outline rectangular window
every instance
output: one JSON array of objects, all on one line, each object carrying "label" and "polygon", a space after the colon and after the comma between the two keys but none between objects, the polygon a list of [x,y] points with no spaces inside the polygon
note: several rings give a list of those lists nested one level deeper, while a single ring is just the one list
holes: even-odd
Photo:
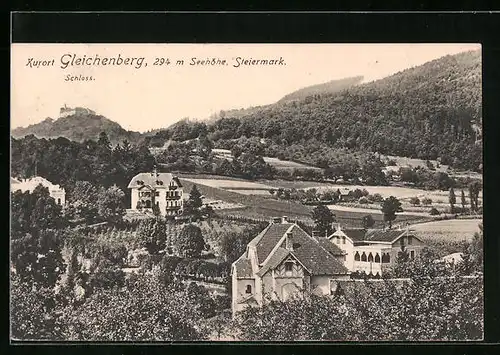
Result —
[{"label": "rectangular window", "polygon": [[155,197],[156,195],[157,197],[160,195],[159,191],[156,191],[155,193]]},{"label": "rectangular window", "polygon": [[408,236],[408,245],[411,245],[412,243],[412,236]]},{"label": "rectangular window", "polygon": [[410,253],[410,258],[413,259],[415,258],[415,252],[412,250]]},{"label": "rectangular window", "polygon": [[291,262],[286,262],[285,265],[285,271],[287,272],[291,272],[293,269],[293,263]]}]

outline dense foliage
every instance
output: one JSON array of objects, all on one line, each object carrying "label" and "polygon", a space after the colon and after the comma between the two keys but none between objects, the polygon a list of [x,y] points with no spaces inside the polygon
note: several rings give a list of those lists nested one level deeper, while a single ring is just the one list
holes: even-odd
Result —
[{"label": "dense foliage", "polygon": [[321,144],[336,148],[343,148],[427,159],[440,158],[443,164],[449,164],[459,169],[480,170],[482,151],[481,146],[474,143],[476,138],[472,124],[481,125],[481,68],[480,51],[475,51],[444,57],[371,83],[354,87],[338,93],[310,96],[300,101],[281,105],[273,105],[240,118],[223,118],[210,127],[209,132],[213,132],[214,140],[253,136],[266,138],[277,144],[289,147],[299,143],[305,151],[311,146]]},{"label": "dense foliage", "polygon": [[119,124],[108,119],[102,116],[91,113],[80,113],[78,114],[56,119],[47,118],[42,122],[24,127],[19,127],[12,130],[12,137],[19,138],[29,135],[34,135],[40,138],[51,138],[64,137],[72,141],[83,142],[87,140],[96,140],[99,134],[104,131],[109,137],[112,143],[116,144],[125,140],[132,142],[137,142],[141,138],[141,134],[137,132],[128,131],[122,128]]},{"label": "dense foliage", "polygon": [[33,136],[29,136],[19,139],[12,139],[11,151],[12,157],[11,172],[12,176],[31,177],[35,172],[55,184],[60,184],[70,196],[77,181],[86,181],[92,184],[107,188],[115,185],[127,194],[128,190],[127,186],[133,176],[141,172],[149,171],[153,168],[154,160],[146,147],[133,146],[126,140],[112,148],[106,136],[101,135],[98,141],[88,140],[82,143],[71,141],[65,138],[49,139],[39,139]]},{"label": "dense foliage", "polygon": [[330,296],[305,295],[286,301],[273,301],[260,308],[248,308],[238,314],[235,324],[235,331],[242,340],[262,340],[285,341],[308,340],[375,341],[481,340],[483,336],[484,305],[483,276],[476,273],[481,270],[476,255],[481,254],[479,240],[470,244],[475,262],[466,273],[462,267],[447,270],[443,264],[434,262],[436,256],[429,250],[425,249],[419,257],[413,260],[400,260],[392,276],[401,277],[406,279],[395,279],[348,281],[340,282],[334,294]]}]

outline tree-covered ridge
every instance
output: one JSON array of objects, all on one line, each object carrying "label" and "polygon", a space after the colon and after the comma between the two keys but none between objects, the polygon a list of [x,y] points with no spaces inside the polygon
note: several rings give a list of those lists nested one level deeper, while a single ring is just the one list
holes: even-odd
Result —
[{"label": "tree-covered ridge", "polygon": [[106,132],[111,142],[115,144],[126,139],[130,142],[137,142],[141,137],[140,133],[126,130],[117,123],[103,116],[91,113],[87,114],[80,113],[64,117],[55,119],[48,118],[39,123],[23,127],[13,129],[11,133],[13,137],[18,138],[33,134],[39,138],[51,138],[64,137],[73,141],[82,142],[88,139],[96,140],[101,132]]},{"label": "tree-covered ridge", "polygon": [[312,95],[302,100],[271,106],[240,118],[224,118],[216,122],[209,130],[214,140],[256,136],[266,138],[277,144],[288,147],[294,144],[309,145],[323,144],[333,148],[370,151],[426,159],[441,159],[442,163],[461,169],[480,170],[482,155],[481,145],[477,144],[473,124],[481,125],[481,69],[480,51],[474,51],[441,58],[368,84],[353,87],[335,94]]},{"label": "tree-covered ridge", "polygon": [[106,135],[103,131],[97,140],[87,140],[81,143],[69,140],[61,137],[56,139],[39,139],[32,135],[19,139],[11,139],[11,152],[12,156],[11,171],[12,176],[27,178],[35,174],[35,168],[38,175],[43,176],[53,183],[62,185],[70,194],[77,181],[87,181],[94,184],[109,187],[115,184],[128,194],[127,186],[133,176],[141,172],[149,171],[153,168],[154,160],[146,147],[133,145],[126,140],[112,147]]},{"label": "tree-covered ridge", "polygon": [[288,102],[290,101],[303,99],[311,95],[334,93],[344,90],[359,84],[363,80],[364,76],[357,76],[355,77],[351,77],[340,79],[332,80],[325,83],[305,87],[286,95],[281,99],[277,102],[280,103]]}]

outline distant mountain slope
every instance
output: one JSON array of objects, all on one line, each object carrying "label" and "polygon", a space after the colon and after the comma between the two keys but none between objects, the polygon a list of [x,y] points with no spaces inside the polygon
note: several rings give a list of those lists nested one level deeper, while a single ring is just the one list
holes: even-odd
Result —
[{"label": "distant mountain slope", "polygon": [[289,101],[299,100],[311,95],[334,93],[351,87],[358,84],[363,80],[363,76],[352,77],[332,80],[328,82],[305,87],[288,94],[275,103],[266,105],[254,106],[246,108],[223,110],[210,116],[208,119],[204,120],[207,124],[211,124],[222,118],[240,118],[248,115],[257,114],[263,110],[278,106]]},{"label": "distant mountain slope", "polygon": [[[318,142],[336,148],[343,148],[425,159],[441,158],[443,163],[459,168],[475,170],[479,169],[482,159],[482,151],[478,129],[482,124],[481,63],[481,51],[472,51],[453,55],[449,55],[403,71],[386,78],[331,94],[310,95],[302,99],[271,106],[231,121],[231,129],[226,129],[224,135],[214,134],[225,139],[238,138],[243,135],[267,138],[285,147],[295,144],[315,146]],[[212,125],[216,131],[223,128],[224,124],[220,120]]]},{"label": "distant mountain slope", "polygon": [[310,86],[300,89],[285,96],[277,102],[279,103],[288,102],[288,101],[297,100],[303,99],[311,95],[326,94],[330,94],[338,92],[359,84],[363,80],[364,76],[355,76],[357,77],[352,77],[334,80],[324,83]]},{"label": "distant mountain slope", "polygon": [[90,111],[83,113],[77,113],[56,119],[48,118],[39,123],[23,127],[16,128],[12,130],[11,135],[15,138],[20,138],[32,134],[39,138],[49,138],[64,137],[71,140],[81,142],[88,139],[95,140],[98,138],[100,132],[106,132],[111,143],[115,144],[126,139],[131,142],[137,142],[141,137],[141,133],[125,130],[119,124],[100,115],[98,115]]}]

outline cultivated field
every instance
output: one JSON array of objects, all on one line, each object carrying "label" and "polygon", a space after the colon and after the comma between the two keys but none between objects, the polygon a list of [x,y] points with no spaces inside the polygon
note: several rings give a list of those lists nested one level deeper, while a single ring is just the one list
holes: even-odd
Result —
[{"label": "cultivated field", "polygon": [[[381,155],[381,159],[383,157],[394,160],[396,163],[398,168],[402,166],[416,167],[419,166],[426,167],[426,160],[415,158],[410,158],[397,156],[387,155]],[[437,161],[435,160],[428,160],[436,167],[436,171],[447,172],[448,172],[450,166],[446,165],[441,165],[437,168]]]},{"label": "cultivated field", "polygon": [[[344,205],[334,204],[332,205],[328,205],[328,208],[336,212],[342,211],[343,212],[351,212],[367,214],[382,214],[381,207],[375,208],[362,208],[346,206]],[[397,213],[397,215],[406,216],[410,215],[411,216],[415,216],[426,217],[430,216],[428,212],[421,212],[406,211]]]},{"label": "cultivated field", "polygon": [[205,179],[185,178],[183,179],[192,182],[196,184],[201,184],[212,187],[221,189],[244,190],[263,190],[268,191],[271,187],[263,184],[249,181],[241,180],[216,179]]},{"label": "cultivated field", "polygon": [[264,161],[277,169],[309,169],[321,171],[322,169],[320,168],[296,162],[285,160],[281,160],[277,158],[267,157],[263,157]]},{"label": "cultivated field", "polygon": [[[323,169],[305,164],[287,160],[281,160],[277,158],[269,157],[263,157],[264,161],[272,166],[277,169],[304,169],[323,170]],[[222,149],[214,149],[215,154],[218,158],[222,159],[226,159],[231,162],[233,158],[230,150]]]},{"label": "cultivated field", "polygon": [[483,221],[479,219],[454,219],[452,220],[443,220],[417,224],[412,225],[411,228],[419,236],[424,240],[429,239],[451,241],[458,241],[469,240],[473,238],[475,232],[479,232],[479,225]]},{"label": "cultivated field", "polygon": [[292,218],[297,218],[303,220],[310,219],[311,208],[297,203],[273,200],[273,199],[255,195],[246,195],[221,188],[206,185],[206,181],[200,182],[195,182],[185,179],[181,179],[186,191],[190,191],[193,185],[196,185],[204,197],[212,200],[217,200],[245,206],[242,210],[238,209],[238,215],[251,217],[258,216],[262,218],[268,219],[274,216],[281,216],[286,215]]}]

